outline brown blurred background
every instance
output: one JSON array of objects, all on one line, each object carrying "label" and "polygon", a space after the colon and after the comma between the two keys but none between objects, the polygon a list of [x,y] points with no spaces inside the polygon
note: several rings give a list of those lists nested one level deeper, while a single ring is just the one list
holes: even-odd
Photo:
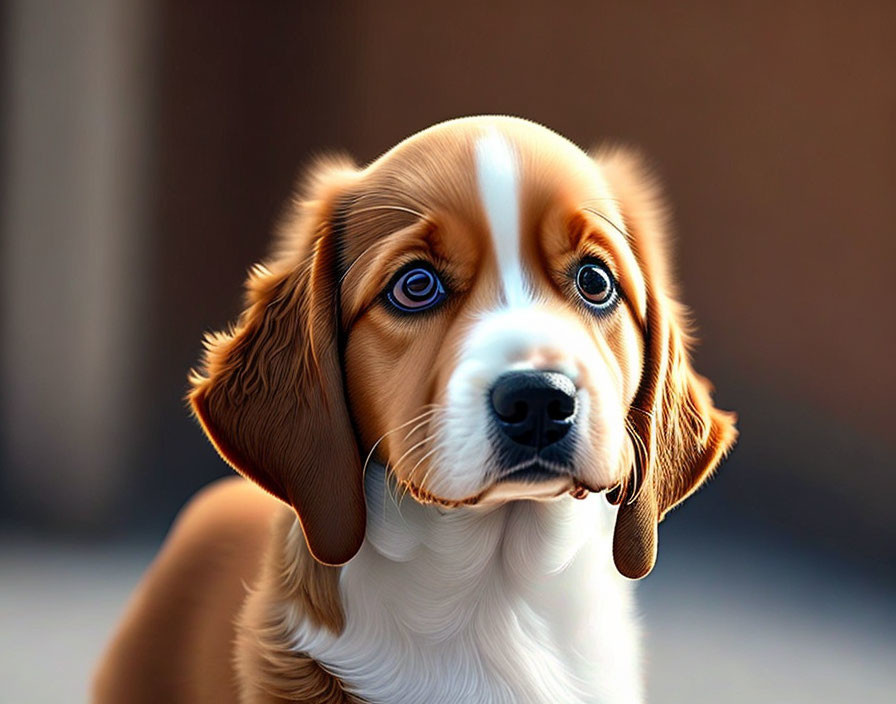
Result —
[{"label": "brown blurred background", "polygon": [[182,402],[187,369],[198,359],[202,332],[223,326],[238,313],[245,270],[265,254],[270,230],[303,164],[320,152],[343,149],[363,164],[414,131],[450,117],[487,112],[518,115],[543,123],[585,147],[609,138],[640,146],[658,165],[674,207],[680,280],[701,332],[696,367],[716,383],[719,405],[739,411],[741,441],[715,481],[671,517],[662,539],[687,554],[695,536],[715,535],[757,561],[772,550],[782,564],[803,560],[807,568],[859,575],[893,595],[896,523],[893,519],[896,319],[896,4],[891,2],[605,3],[188,2],[22,0],[4,5],[3,162],[2,515],[10,535],[43,534],[42,541],[130,537],[157,541],[179,506],[202,484],[228,471],[191,421]]}]

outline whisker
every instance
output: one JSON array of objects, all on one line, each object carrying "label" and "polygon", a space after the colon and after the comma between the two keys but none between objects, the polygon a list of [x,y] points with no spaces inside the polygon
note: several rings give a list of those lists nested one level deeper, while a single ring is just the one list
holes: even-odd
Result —
[{"label": "whisker", "polygon": [[627,240],[629,238],[629,234],[622,229],[607,216],[599,211],[592,208],[584,207],[582,209],[602,219]]},{"label": "whisker", "polygon": [[631,411],[635,411],[653,420],[654,418],[654,412],[646,410],[636,406],[632,406],[628,409]]},{"label": "whisker", "polygon": [[[434,453],[438,450],[438,445],[434,447],[421,457],[412,469],[409,476],[413,476],[420,465]],[[427,470],[420,482],[416,483],[421,489],[425,489],[426,482],[434,468],[434,465]]]},{"label": "whisker", "polygon": [[[422,456],[414,466],[408,476],[412,476],[417,470],[422,463],[439,449],[438,446],[435,446]],[[432,471],[433,467],[430,467],[426,474],[418,485],[422,488],[428,478],[430,472]]]},{"label": "whisker", "polygon": [[346,278],[358,262],[372,249],[377,246],[381,245],[381,241],[374,241],[359,254],[349,265],[343,273],[339,280],[339,287],[343,284]]},{"label": "whisker", "polygon": [[429,408],[398,426],[382,434],[372,446],[366,458],[362,468],[362,477],[366,475],[366,470],[375,451],[378,446],[387,436],[404,428],[413,423],[418,422],[422,419],[436,412],[439,408],[439,404],[427,404],[422,408]]},{"label": "whisker", "polygon": [[385,503],[388,497],[395,506],[399,517],[404,523],[404,518],[401,512],[400,500],[398,493],[399,482],[397,476],[391,467],[387,467],[386,478],[386,482],[383,495],[383,508],[385,512]]},{"label": "whisker", "polygon": [[[400,479],[397,472],[403,461],[428,442],[434,439],[435,435],[425,437],[410,447],[394,462],[386,466],[386,477],[387,485],[384,494],[384,503],[386,498],[386,492],[393,494],[391,484],[395,486],[396,493],[392,497],[400,516],[401,514],[400,505],[409,490],[408,483]],[[365,469],[376,448],[385,437],[406,427],[412,423],[416,423],[404,437],[405,441],[427,423],[432,416],[442,408],[441,404],[431,403],[421,407],[425,410],[409,420],[384,434],[377,441],[372,448],[365,463]],[[402,495],[396,494],[400,486]]]},{"label": "whisker", "polygon": [[354,214],[360,213],[385,210],[403,212],[413,215],[425,221],[430,220],[424,214],[409,207],[396,205],[387,205],[377,205],[359,209],[353,211]]},{"label": "whisker", "polygon": [[[430,222],[430,220],[425,214],[407,206],[385,204],[369,206],[352,211],[355,214],[379,211],[390,211],[403,212],[414,216],[425,222]],[[367,254],[374,247],[382,244],[379,240],[372,243],[352,261],[343,273],[339,280],[339,284],[341,285],[357,262]]]},{"label": "whisker", "polygon": [[397,470],[401,463],[409,454],[422,445],[429,441],[433,439],[434,436],[427,436],[417,443],[413,445],[401,455],[394,465],[395,470]]},{"label": "whisker", "polygon": [[[408,480],[399,480],[402,486],[402,493],[399,499],[399,510],[400,504],[415,485],[413,481],[413,475],[420,463],[436,449],[434,448],[430,452],[426,453],[415,465],[408,474]],[[413,452],[426,444],[436,437],[433,435],[429,435],[406,451],[395,465],[396,471],[402,460],[410,456]]]},{"label": "whisker", "polygon": [[403,441],[407,441],[413,434],[415,432],[423,426],[431,419],[429,417],[439,409],[433,409],[428,415],[428,417],[423,419],[408,432],[403,439]]}]

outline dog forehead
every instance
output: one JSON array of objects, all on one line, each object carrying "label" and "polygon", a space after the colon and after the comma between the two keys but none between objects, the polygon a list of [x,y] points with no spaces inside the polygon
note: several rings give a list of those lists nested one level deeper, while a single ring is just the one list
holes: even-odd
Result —
[{"label": "dog forehead", "polygon": [[609,189],[596,162],[572,142],[543,126],[517,117],[485,116],[453,120],[433,126],[402,141],[361,171],[346,209],[344,226],[350,240],[349,249],[360,252],[375,242],[423,221],[434,224],[451,248],[462,257],[497,262],[507,299],[519,300],[526,287],[523,251],[534,251],[530,245],[541,236],[546,215],[551,212],[567,217],[587,204],[597,204],[615,219],[619,218]]},{"label": "dog forehead", "polygon": [[503,116],[479,116],[450,120],[421,131],[402,141],[368,166],[363,174],[373,182],[396,194],[398,189],[422,205],[464,206],[471,200],[480,201],[481,171],[483,156],[503,148],[506,155],[516,166],[521,194],[531,198],[541,191],[548,196],[565,189],[602,190],[605,185],[595,162],[582,150],[566,138],[539,124],[519,118]]}]

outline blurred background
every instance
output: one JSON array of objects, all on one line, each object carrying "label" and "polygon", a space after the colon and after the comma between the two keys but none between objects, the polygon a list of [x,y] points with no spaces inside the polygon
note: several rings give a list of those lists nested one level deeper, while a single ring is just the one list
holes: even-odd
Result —
[{"label": "blurred background", "polygon": [[893,396],[896,391],[896,4],[884,0],[727,3],[593,2],[392,3],[99,0],[7,0],[2,3],[0,106],[2,317],[0,400],[0,702],[81,701],[93,661],[179,507],[203,484],[228,473],[185,410],[186,372],[198,359],[203,331],[221,328],[239,312],[246,269],[265,255],[270,231],[302,166],[318,153],[343,149],[363,164],[415,131],[447,118],[485,112],[516,114],[541,122],[586,147],[608,138],[640,146],[656,161],[674,207],[679,275],[701,331],[695,366],[716,383],[719,406],[739,411],[741,440],[715,480],[663,523],[658,568],[639,586],[646,637],[648,686],[651,702],[891,702],[896,696],[896,476]]}]

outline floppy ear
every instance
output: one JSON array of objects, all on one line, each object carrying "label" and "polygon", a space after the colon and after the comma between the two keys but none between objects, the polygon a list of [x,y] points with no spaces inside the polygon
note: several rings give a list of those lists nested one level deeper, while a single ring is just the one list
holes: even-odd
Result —
[{"label": "floppy ear", "polygon": [[621,574],[634,579],[646,576],[654,566],[657,548],[657,525],[669,510],[697,489],[706,479],[733,444],[737,434],[734,414],[715,409],[710,396],[711,385],[691,368],[688,350],[690,342],[684,308],[675,300],[670,278],[665,241],[666,220],[657,184],[645,171],[636,156],[617,150],[595,156],[622,208],[630,243],[644,274],[647,290],[645,362],[640,386],[629,412],[628,427],[635,450],[635,460],[631,475],[609,498],[620,505],[615,528],[613,550],[615,563]]},{"label": "floppy ear", "polygon": [[239,472],[291,506],[296,510],[310,551],[322,564],[342,564],[355,555],[364,537],[366,518],[359,453],[345,398],[339,346],[339,315],[335,219],[339,195],[355,173],[349,164],[332,162],[318,166],[309,189],[310,198],[297,204],[282,228],[278,251],[266,266],[255,266],[247,281],[247,305],[233,329],[207,337],[202,371],[191,373],[190,403],[209,438],[223,458]]}]

